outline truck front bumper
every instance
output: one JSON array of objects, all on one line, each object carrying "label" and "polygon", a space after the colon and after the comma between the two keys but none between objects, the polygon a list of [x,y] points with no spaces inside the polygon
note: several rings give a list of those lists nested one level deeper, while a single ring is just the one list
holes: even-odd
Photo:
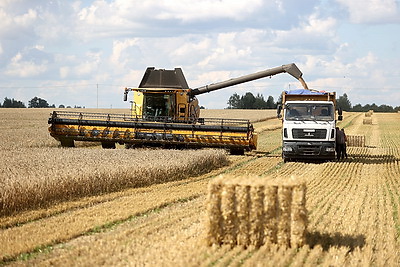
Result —
[{"label": "truck front bumper", "polygon": [[335,159],[335,143],[331,142],[303,141],[302,142],[296,141],[284,141],[282,148],[282,156],[285,161],[294,159],[325,160],[331,160]]}]

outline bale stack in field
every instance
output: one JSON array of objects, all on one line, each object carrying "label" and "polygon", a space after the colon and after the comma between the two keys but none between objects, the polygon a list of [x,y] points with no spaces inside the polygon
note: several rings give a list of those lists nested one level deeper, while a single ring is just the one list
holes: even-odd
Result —
[{"label": "bale stack in field", "polygon": [[269,244],[273,243],[286,247],[301,247],[305,242],[305,237],[307,225],[307,214],[305,204],[306,187],[304,182],[293,179],[270,179],[266,177],[244,177],[220,176],[209,184],[208,200],[207,237],[206,237],[208,245],[219,245],[226,244],[232,247],[237,245],[245,248],[251,246],[257,248],[265,244]]},{"label": "bale stack in field", "polygon": [[347,137],[347,146],[352,147],[365,147],[365,136],[363,135],[346,135]]},{"label": "bale stack in field", "polygon": [[372,124],[372,120],[373,110],[369,110],[369,111],[365,113],[365,118],[363,120],[363,124]]}]

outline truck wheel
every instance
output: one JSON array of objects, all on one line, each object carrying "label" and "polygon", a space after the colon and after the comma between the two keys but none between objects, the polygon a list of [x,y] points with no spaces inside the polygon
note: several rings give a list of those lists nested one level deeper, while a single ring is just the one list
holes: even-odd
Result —
[{"label": "truck wheel", "polygon": [[115,149],[116,147],[115,143],[113,142],[102,142],[102,148],[105,149]]},{"label": "truck wheel", "polygon": [[74,140],[72,139],[60,139],[61,145],[63,147],[75,147],[74,144]]}]

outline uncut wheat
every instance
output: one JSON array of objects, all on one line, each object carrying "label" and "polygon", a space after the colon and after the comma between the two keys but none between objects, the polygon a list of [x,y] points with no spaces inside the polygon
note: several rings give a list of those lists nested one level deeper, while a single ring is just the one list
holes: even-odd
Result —
[{"label": "uncut wheat", "polygon": [[12,151],[8,150],[3,151],[0,160],[0,215],[7,215],[17,211],[45,206],[51,203],[72,199],[77,197],[93,195],[120,190],[126,188],[146,186],[152,184],[177,180],[204,173],[227,164],[228,162],[225,150],[187,150],[183,151],[171,150],[148,150],[144,149],[130,150],[108,150],[81,148],[66,149],[54,148],[24,148]]}]

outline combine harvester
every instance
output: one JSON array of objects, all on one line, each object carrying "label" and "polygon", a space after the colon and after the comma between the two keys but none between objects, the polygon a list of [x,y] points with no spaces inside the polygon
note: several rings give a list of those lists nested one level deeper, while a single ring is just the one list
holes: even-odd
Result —
[{"label": "combine harvester", "polygon": [[51,136],[60,141],[63,147],[74,147],[74,141],[86,141],[101,142],[103,148],[115,148],[116,143],[123,144],[128,148],[139,146],[161,146],[165,147],[190,148],[215,147],[229,149],[232,154],[240,154],[257,148],[257,135],[254,131],[253,126],[249,120],[200,118],[200,110],[197,95],[262,78],[282,73],[288,73],[300,81],[305,89],[307,86],[302,78],[302,73],[293,63],[220,82],[193,89],[190,89],[181,69],[177,67],[173,70],[156,69],[152,67],[147,69],[138,88],[125,88],[124,101],[127,101],[129,92],[133,92],[132,111],[130,115],[120,114],[91,113],[58,111],[53,111],[48,121],[50,125],[49,130]]}]

